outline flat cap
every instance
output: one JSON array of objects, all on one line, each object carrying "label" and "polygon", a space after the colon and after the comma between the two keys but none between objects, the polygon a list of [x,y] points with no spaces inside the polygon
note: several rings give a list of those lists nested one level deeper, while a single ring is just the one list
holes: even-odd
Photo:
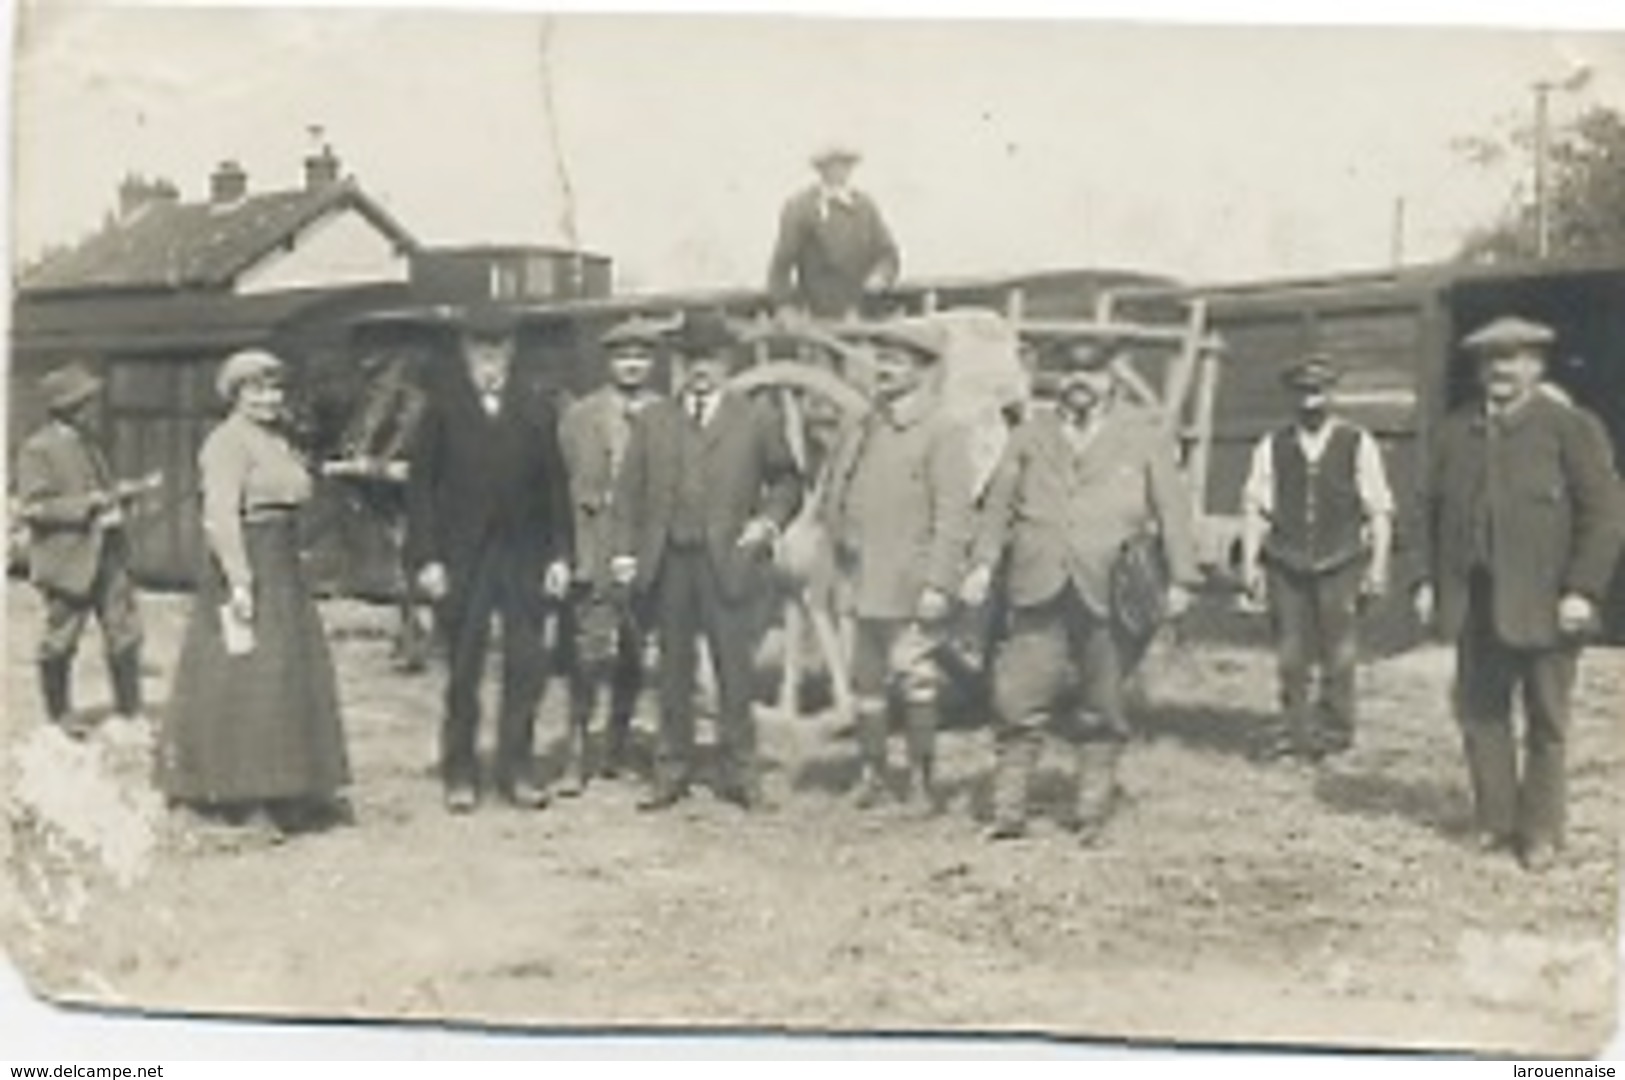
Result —
[{"label": "flat cap", "polygon": [[69,411],[100,393],[103,382],[79,362],[73,362],[49,372],[40,379],[39,387],[48,409],[57,412]]},{"label": "flat cap", "polygon": [[861,160],[862,153],[849,143],[838,141],[831,141],[819,145],[811,154],[809,160],[815,165],[838,161],[856,162]]},{"label": "flat cap", "polygon": [[1282,382],[1292,389],[1303,391],[1323,391],[1338,383],[1342,374],[1328,355],[1317,353],[1304,357],[1291,365],[1282,372]]},{"label": "flat cap", "polygon": [[1045,346],[1045,352],[1054,359],[1056,367],[1062,371],[1096,371],[1108,368],[1123,349],[1124,340],[1120,335],[1107,332],[1098,332],[1087,334],[1072,334],[1055,339]]},{"label": "flat cap", "polygon": [[667,327],[647,318],[635,316],[608,329],[600,338],[600,344],[607,351],[634,349],[655,350],[666,335]]},{"label": "flat cap", "polygon": [[1556,342],[1556,335],[1552,328],[1540,323],[1514,316],[1504,316],[1491,321],[1466,337],[1461,344],[1465,349],[1476,354],[1504,354],[1530,348],[1541,350],[1548,348]]},{"label": "flat cap", "polygon": [[224,361],[216,379],[216,390],[220,397],[227,401],[234,400],[243,385],[260,380],[280,378],[285,371],[283,362],[272,353],[256,348],[233,353]]}]

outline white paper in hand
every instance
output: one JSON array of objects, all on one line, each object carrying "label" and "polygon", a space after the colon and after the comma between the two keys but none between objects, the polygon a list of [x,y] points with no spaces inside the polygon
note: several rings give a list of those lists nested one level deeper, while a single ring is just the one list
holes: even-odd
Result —
[{"label": "white paper in hand", "polygon": [[240,656],[252,652],[255,646],[255,636],[252,624],[239,618],[230,604],[222,604],[220,610],[223,639],[226,652],[229,656]]}]

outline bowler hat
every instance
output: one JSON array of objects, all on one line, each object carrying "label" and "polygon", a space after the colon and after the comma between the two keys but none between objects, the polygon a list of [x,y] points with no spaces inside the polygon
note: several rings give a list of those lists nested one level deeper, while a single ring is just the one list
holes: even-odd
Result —
[{"label": "bowler hat", "polygon": [[685,313],[671,338],[679,354],[687,357],[707,355],[732,354],[737,348],[740,341],[725,317],[718,311],[694,311]]},{"label": "bowler hat", "polygon": [[1499,355],[1531,349],[1542,352],[1555,343],[1556,334],[1549,326],[1514,316],[1504,316],[1494,320],[1468,335],[1462,342],[1464,349],[1478,355]]},{"label": "bowler hat", "polygon": [[941,361],[947,350],[947,341],[943,326],[929,318],[913,317],[868,324],[858,324],[844,334],[857,340],[901,348],[928,362]]},{"label": "bowler hat", "polygon": [[1309,392],[1325,391],[1339,381],[1340,373],[1330,358],[1324,354],[1312,354],[1289,366],[1282,374],[1282,381],[1289,387],[1295,390]]},{"label": "bowler hat", "polygon": [[635,316],[612,327],[601,336],[600,343],[604,350],[610,352],[635,349],[645,351],[654,351],[661,342],[665,328],[652,320],[639,316]]},{"label": "bowler hat", "polygon": [[518,322],[516,313],[510,307],[488,302],[468,305],[461,313],[460,327],[464,335],[476,338],[495,339],[509,337],[515,332]]},{"label": "bowler hat", "polygon": [[273,354],[263,350],[249,349],[234,353],[225,360],[216,379],[216,391],[223,400],[232,401],[244,384],[263,379],[280,377],[285,369],[282,361]]},{"label": "bowler hat", "polygon": [[51,412],[68,412],[99,394],[102,388],[103,382],[77,361],[51,371],[41,378],[39,385],[47,407]]}]

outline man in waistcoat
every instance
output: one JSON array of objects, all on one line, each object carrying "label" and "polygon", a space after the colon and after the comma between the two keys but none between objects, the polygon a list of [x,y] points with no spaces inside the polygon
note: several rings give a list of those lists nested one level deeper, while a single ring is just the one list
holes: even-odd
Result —
[{"label": "man in waistcoat", "polygon": [[817,319],[842,320],[858,314],[866,292],[889,288],[897,279],[900,263],[899,249],[873,198],[851,186],[851,175],[861,158],[857,151],[844,145],[832,145],[815,152],[812,161],[819,182],[787,200],[781,213],[778,235],[769,268],[768,290],[779,305],[800,309]]},{"label": "man in waistcoat", "polygon": [[1283,376],[1296,405],[1293,422],[1267,435],[1255,446],[1243,494],[1242,576],[1245,588],[1255,600],[1267,600],[1276,642],[1281,710],[1266,747],[1267,756],[1314,760],[1349,749],[1354,739],[1359,612],[1363,603],[1381,598],[1388,586],[1394,505],[1379,446],[1369,431],[1331,412],[1331,395],[1339,373],[1326,356],[1314,355],[1292,366]]}]

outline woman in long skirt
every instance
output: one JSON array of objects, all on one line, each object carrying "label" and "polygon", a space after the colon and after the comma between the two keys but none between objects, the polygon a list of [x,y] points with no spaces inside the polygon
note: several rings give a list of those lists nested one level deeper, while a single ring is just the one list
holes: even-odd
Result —
[{"label": "woman in long skirt", "polygon": [[263,817],[280,833],[334,822],[346,812],[341,793],[350,780],[334,671],[323,627],[306,586],[298,551],[298,512],[311,495],[312,481],[304,462],[280,431],[283,412],[283,365],[270,353],[246,350],[228,358],[216,384],[232,413],[207,437],[200,454],[207,561],[200,578],[159,743],[158,782],[171,803],[237,824]]}]

